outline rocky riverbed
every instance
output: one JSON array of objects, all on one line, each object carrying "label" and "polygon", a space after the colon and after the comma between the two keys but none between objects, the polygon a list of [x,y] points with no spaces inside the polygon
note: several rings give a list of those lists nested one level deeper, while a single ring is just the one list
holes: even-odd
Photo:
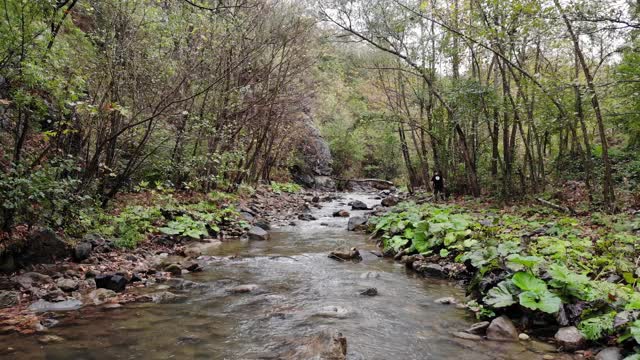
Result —
[{"label": "rocky riverbed", "polygon": [[[25,359],[41,357],[60,359],[83,357],[163,359],[167,357],[229,359],[390,359],[456,358],[463,359],[563,359],[571,356],[556,352],[556,345],[533,341],[514,330],[508,322],[485,324],[476,322],[466,310],[456,305],[464,299],[462,288],[448,280],[420,276],[403,265],[383,259],[374,242],[357,230],[371,213],[386,211],[381,201],[394,195],[382,192],[374,194],[303,194],[288,196],[287,205],[277,205],[278,196],[253,197],[239,205],[253,225],[268,222],[265,239],[247,236],[237,239],[216,239],[217,243],[191,255],[184,254],[188,244],[146,244],[132,253],[95,246],[87,259],[78,262],[64,261],[51,265],[34,267],[4,279],[18,287],[18,305],[3,310],[3,335],[0,339],[0,352],[8,358]],[[331,251],[350,255],[354,247],[359,255],[338,260],[327,256]],[[267,212],[275,208],[287,210]],[[585,357],[584,352],[572,356]]]}]

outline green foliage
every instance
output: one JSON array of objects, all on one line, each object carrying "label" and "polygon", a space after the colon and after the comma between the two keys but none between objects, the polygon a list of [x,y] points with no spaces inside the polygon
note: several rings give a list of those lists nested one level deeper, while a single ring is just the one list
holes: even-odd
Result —
[{"label": "green foliage", "polygon": [[[623,310],[640,310],[640,294],[631,286],[599,280],[595,275],[610,272],[624,273],[629,266],[626,262],[637,257],[638,238],[632,232],[636,227],[627,220],[602,218],[601,229],[594,230],[590,218],[585,225],[576,218],[558,218],[552,213],[529,208],[522,208],[522,212],[499,215],[484,215],[494,210],[477,210],[473,216],[456,206],[427,204],[419,206],[410,202],[402,203],[385,215],[369,220],[374,225],[372,231],[381,237],[386,251],[396,252],[402,249],[409,253],[437,254],[462,263],[469,263],[477,269],[471,288],[487,274],[504,273],[506,279],[480,293],[483,304],[472,304],[475,312],[498,310],[515,305],[530,311],[551,314],[557,313],[562,305],[582,301],[588,304],[579,328],[591,339],[597,339],[620,330],[612,328],[612,320],[616,313]],[[636,274],[627,274],[628,283],[636,284]],[[598,235],[597,241],[584,235],[595,231]]]},{"label": "green foliage", "polygon": [[295,193],[299,192],[303,189],[300,185],[293,183],[285,183],[271,182],[271,188],[273,192],[279,194],[283,192],[292,194]]},{"label": "green foliage", "polygon": [[23,222],[29,224],[42,224],[57,229],[64,227],[76,226],[80,212],[84,207],[92,205],[91,199],[79,190],[80,181],[68,175],[77,169],[69,159],[62,161],[53,161],[46,166],[34,171],[28,172],[21,167],[9,169],[9,171],[0,173],[0,212],[2,225],[6,231],[16,222]]},{"label": "green foliage", "polygon": [[601,338],[606,335],[610,334],[614,329],[614,319],[616,315],[616,312],[610,312],[610,313],[586,319],[580,322],[578,328],[585,338],[589,340],[597,340]]},{"label": "green foliage", "polygon": [[159,209],[154,207],[131,206],[126,208],[113,219],[113,233],[108,235],[116,236],[116,245],[127,248],[134,248],[142,241],[146,239],[146,235],[155,228],[154,224],[162,219],[162,215]]},{"label": "green foliage", "polygon": [[209,234],[206,228],[206,223],[203,221],[197,221],[188,216],[181,216],[170,222],[165,226],[158,229],[161,232],[168,235],[176,235],[190,237],[195,239],[199,239],[203,236],[208,236]]}]

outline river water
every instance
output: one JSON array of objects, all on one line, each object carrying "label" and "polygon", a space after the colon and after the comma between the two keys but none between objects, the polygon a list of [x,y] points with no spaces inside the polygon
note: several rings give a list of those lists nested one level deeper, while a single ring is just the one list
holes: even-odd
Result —
[{"label": "river water", "polygon": [[[402,265],[375,256],[368,251],[376,246],[362,234],[346,231],[347,219],[331,217],[334,211],[347,208],[346,203],[356,198],[372,205],[380,201],[367,195],[350,194],[313,212],[318,220],[309,222],[297,221],[297,226],[285,226],[271,231],[272,240],[262,242],[232,241],[212,250],[204,272],[186,275],[186,279],[204,284],[201,288],[180,292],[188,296],[185,301],[175,304],[130,304],[116,309],[86,308],[74,314],[67,314],[48,333],[64,338],[64,342],[40,344],[37,336],[0,335],[0,349],[14,348],[12,352],[3,354],[1,358],[14,359],[260,359],[310,358],[294,352],[319,334],[341,332],[348,340],[348,359],[397,360],[424,359],[541,359],[550,346],[533,342],[513,343],[461,340],[450,335],[471,325],[475,320],[468,312],[451,305],[435,304],[434,300],[448,295],[462,300],[464,294],[461,288],[450,282],[421,277],[409,271]],[[338,262],[327,257],[328,252],[340,246],[359,248],[364,259],[360,262]],[[239,285],[255,285],[250,293],[233,294],[228,290]],[[380,295],[373,297],[360,295],[361,290],[376,287]]]}]

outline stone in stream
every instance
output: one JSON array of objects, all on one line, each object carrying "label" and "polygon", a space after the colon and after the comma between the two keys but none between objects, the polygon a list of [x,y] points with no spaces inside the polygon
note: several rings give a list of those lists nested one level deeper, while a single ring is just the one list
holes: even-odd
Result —
[{"label": "stone in stream", "polygon": [[270,237],[268,232],[261,228],[262,227],[254,226],[248,232],[248,236],[250,240],[256,240],[260,241],[269,240]]},{"label": "stone in stream", "polygon": [[507,317],[503,315],[497,318],[492,321],[487,329],[486,333],[488,340],[501,341],[518,341],[518,332],[511,320]]},{"label": "stone in stream", "polygon": [[465,332],[454,332],[452,335],[455,337],[466,340],[478,341],[483,339],[481,336]]},{"label": "stone in stream", "polygon": [[350,215],[348,211],[344,210],[340,210],[335,212],[331,215],[334,217],[349,217]]},{"label": "stone in stream", "polygon": [[355,216],[357,217],[353,217],[349,218],[348,225],[347,227],[348,231],[354,231],[358,230],[363,227],[367,223],[367,219],[363,217]]},{"label": "stone in stream", "polygon": [[445,305],[453,305],[457,304],[457,300],[455,298],[451,297],[445,297],[441,298],[434,300],[435,303]]},{"label": "stone in stream", "polygon": [[381,201],[381,205],[385,206],[386,207],[391,207],[396,205],[399,203],[399,199],[397,197],[393,196],[388,196]]},{"label": "stone in stream", "polygon": [[616,347],[609,347],[602,350],[595,356],[595,360],[621,360],[622,358],[621,352],[620,348]]},{"label": "stone in stream", "polygon": [[74,299],[58,302],[48,302],[41,299],[31,304],[28,309],[35,312],[45,312],[66,311],[70,311],[79,309],[82,305],[81,301]]},{"label": "stone in stream", "polygon": [[378,290],[375,288],[368,288],[363,291],[360,292],[360,295],[367,296],[374,296],[378,295]]},{"label": "stone in stream", "polygon": [[71,292],[77,290],[79,286],[79,284],[76,280],[62,278],[57,281],[56,285],[62,290],[66,292]]},{"label": "stone in stream", "polygon": [[101,274],[96,276],[95,280],[97,288],[103,288],[111,290],[115,292],[121,292],[125,290],[127,282],[126,278],[120,275],[112,274]]},{"label": "stone in stream", "polygon": [[94,290],[88,294],[88,298],[93,305],[101,305],[105,303],[111,299],[117,296],[117,294],[113,291],[108,289],[100,288],[95,290]]},{"label": "stone in stream", "polygon": [[464,331],[471,334],[482,335],[486,333],[486,329],[490,326],[490,322],[486,321],[482,321],[474,324],[466,330]]},{"label": "stone in stream", "polygon": [[247,284],[243,285],[240,285],[229,289],[228,291],[234,294],[254,293],[258,291],[260,288],[258,285],[254,284]]},{"label": "stone in stream", "polygon": [[354,247],[346,251],[339,250],[331,252],[328,257],[334,259],[343,261],[350,260],[362,260],[362,258],[358,250]]},{"label": "stone in stream", "polygon": [[575,326],[566,327],[560,328],[557,332],[554,337],[558,345],[567,351],[574,351],[583,348],[586,343],[586,340],[579,330]]},{"label": "stone in stream", "polygon": [[155,293],[151,294],[152,301],[157,304],[166,304],[177,303],[183,301],[187,299],[187,297],[183,295],[179,295],[172,293],[168,291],[162,291]]},{"label": "stone in stream", "polygon": [[369,210],[369,207],[363,202],[359,200],[355,200],[348,204],[352,206],[352,210]]},{"label": "stone in stream", "polygon": [[310,214],[300,214],[299,216],[298,214],[298,219],[304,221],[312,221],[317,220],[317,218]]},{"label": "stone in stream", "polygon": [[45,335],[39,338],[38,337],[38,342],[40,342],[42,344],[56,343],[60,343],[65,341],[65,339],[59,336],[55,335]]}]

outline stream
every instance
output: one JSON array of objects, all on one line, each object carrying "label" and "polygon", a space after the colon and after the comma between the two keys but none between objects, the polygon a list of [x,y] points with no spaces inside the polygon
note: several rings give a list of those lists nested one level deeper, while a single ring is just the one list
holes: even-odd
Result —
[{"label": "stream", "polygon": [[[0,335],[0,349],[13,348],[13,352],[1,356],[7,359],[265,359],[304,358],[289,355],[317,334],[340,331],[348,340],[348,359],[471,359],[542,359],[550,345],[536,342],[509,343],[463,340],[450,335],[469,326],[477,320],[468,312],[453,305],[436,304],[435,299],[451,296],[463,300],[464,291],[452,282],[421,277],[388,259],[379,258],[369,252],[377,248],[364,234],[346,231],[347,218],[332,218],[333,211],[350,208],[345,204],[356,198],[372,205],[380,202],[368,194],[346,194],[342,199],[324,204],[323,208],[312,212],[318,221],[296,221],[296,225],[272,229],[270,241],[230,241],[212,250],[203,272],[185,275],[185,279],[203,284],[200,288],[173,292],[189,295],[183,302],[172,304],[129,304],[113,309],[89,307],[63,317],[48,333],[64,338],[63,342],[40,344],[37,336]],[[357,247],[364,258],[361,262],[338,262],[327,257],[327,253],[339,247]],[[372,297],[360,295],[361,290],[376,287],[380,295]],[[250,285],[247,293],[232,293],[228,290],[239,285]],[[352,215],[358,215],[361,211],[351,211]]]}]

